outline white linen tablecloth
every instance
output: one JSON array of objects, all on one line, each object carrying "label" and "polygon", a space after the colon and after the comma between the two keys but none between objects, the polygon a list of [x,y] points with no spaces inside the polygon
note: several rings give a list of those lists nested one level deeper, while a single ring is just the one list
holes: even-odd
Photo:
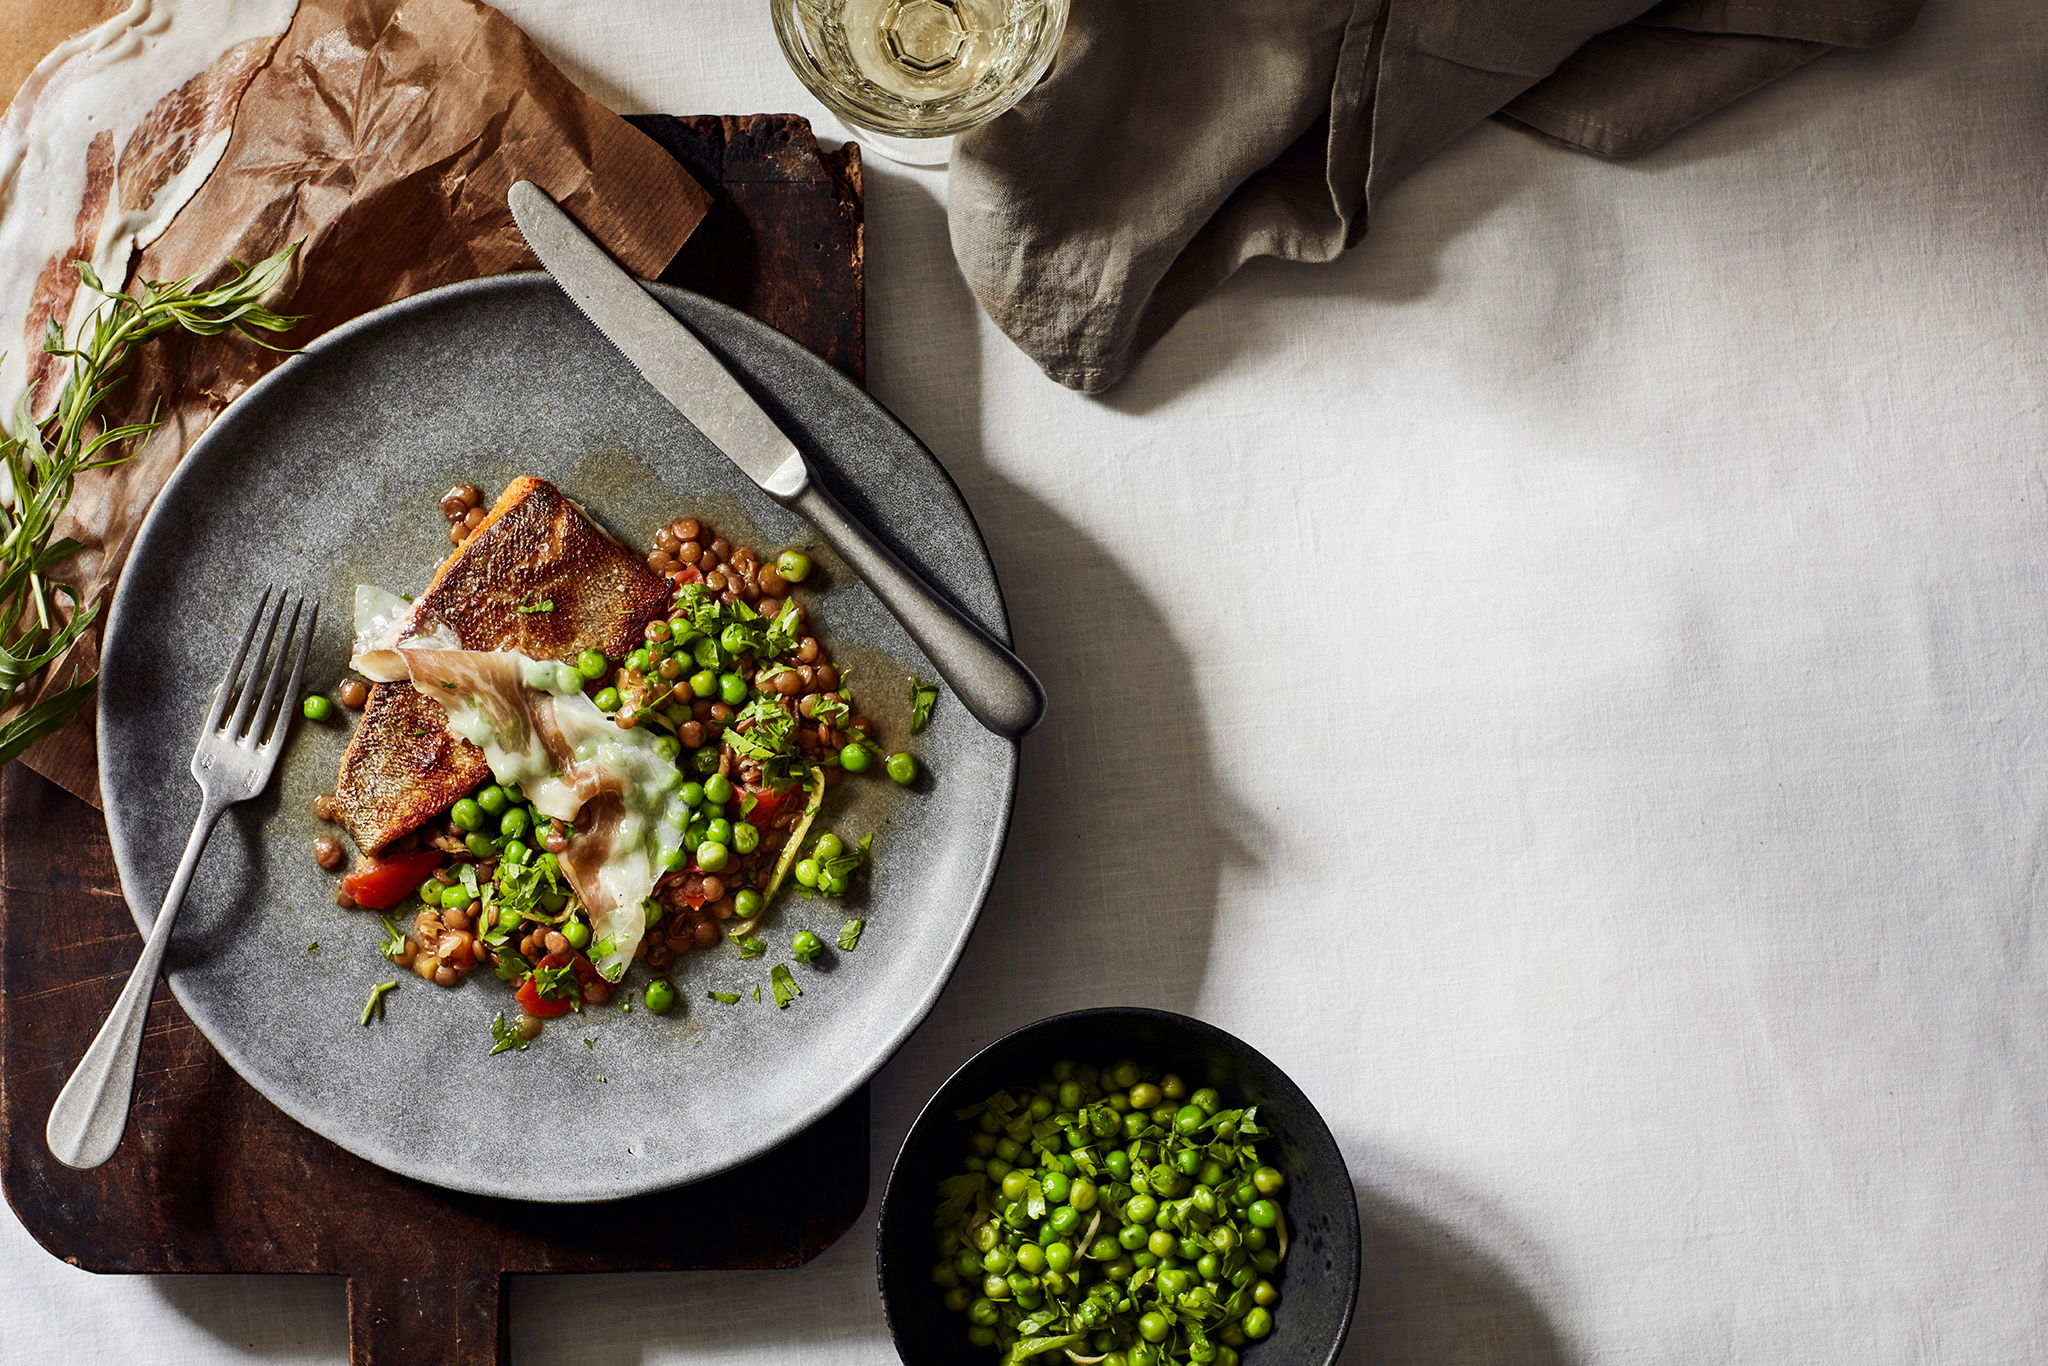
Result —
[{"label": "white linen tablecloth", "polygon": [[[943,175],[870,162],[871,381],[959,477],[1006,576],[1021,649],[1049,684],[1051,720],[1029,744],[1010,853],[980,930],[942,1004],[875,1087],[875,1191],[910,1113],[960,1057],[1011,1026],[1057,1009],[1124,1000],[1201,1013],[1269,1051],[1319,1101],[1349,1155],[1365,1218],[1365,1289],[1347,1363],[2030,1363],[2048,1359],[2047,938],[2033,932],[2047,880],[2048,475],[2043,470],[2048,13],[2030,0],[1955,0],[1890,50],[1820,62],[1634,164],[1606,165],[1490,124],[1394,192],[1365,248],[1332,268],[1252,268],[1201,307],[1105,402],[1056,389],[978,317],[946,250]],[[516,1361],[877,1363],[891,1356],[872,1280],[872,1211],[838,1246],[797,1272],[520,1280],[512,1294]],[[279,1278],[94,1278],[50,1259],[0,1218],[0,1361],[341,1361],[340,1284]],[[701,0],[662,24],[628,0],[517,0],[505,8],[596,94],[629,111],[820,111],[784,69],[759,3]]]}]

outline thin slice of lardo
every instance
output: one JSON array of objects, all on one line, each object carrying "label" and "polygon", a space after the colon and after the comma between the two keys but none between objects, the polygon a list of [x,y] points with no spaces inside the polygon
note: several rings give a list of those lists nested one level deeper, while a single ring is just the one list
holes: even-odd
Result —
[{"label": "thin slice of lardo", "polygon": [[446,711],[448,728],[480,749],[500,783],[518,783],[538,813],[574,824],[558,860],[587,911],[593,935],[589,953],[600,974],[615,982],[624,976],[646,927],[645,903],[666,866],[681,866],[689,808],[680,798],[683,776],[652,731],[639,727],[621,729],[581,691],[581,677],[565,664],[504,652],[399,647],[397,654],[419,693]]},{"label": "thin slice of lardo", "polygon": [[[610,536],[552,483],[528,475],[512,482],[476,531],[443,564],[414,604],[398,637],[399,643],[423,637],[471,651],[515,651],[538,660],[562,660],[592,648],[616,659],[634,648],[649,621],[668,611],[672,585]],[[489,777],[489,765],[477,747],[448,733],[442,708],[419,697],[411,682],[378,682],[342,763],[335,798],[339,818],[360,849],[372,855],[424,824]]]}]

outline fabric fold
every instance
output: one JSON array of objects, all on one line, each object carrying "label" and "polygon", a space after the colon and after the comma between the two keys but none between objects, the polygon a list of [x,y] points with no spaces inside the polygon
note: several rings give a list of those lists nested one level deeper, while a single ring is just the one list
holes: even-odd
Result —
[{"label": "fabric fold", "polygon": [[1899,36],[1915,19],[1922,0],[1798,0],[1782,5],[1713,0],[1566,0],[1538,9],[1501,0],[1193,0],[1170,6],[1117,0],[1076,0],[1058,68],[1017,109],[961,140],[952,163],[951,218],[954,249],[970,285],[994,322],[1057,382],[1088,393],[1107,389],[1200,298],[1254,257],[1327,262],[1363,238],[1377,197],[1479,122],[1496,115],[1579,149],[1612,158],[1642,153],[1736,99],[1837,47],[1868,47]]}]

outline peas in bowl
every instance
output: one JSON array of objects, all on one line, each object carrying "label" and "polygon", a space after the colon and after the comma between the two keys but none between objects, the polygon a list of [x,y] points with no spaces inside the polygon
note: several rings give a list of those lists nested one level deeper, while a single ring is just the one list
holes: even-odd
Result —
[{"label": "peas in bowl", "polygon": [[878,1240],[879,1274],[891,1326],[903,1361],[1100,1362],[1104,1366],[1282,1366],[1333,1361],[1348,1328],[1358,1280],[1358,1224],[1348,1172],[1327,1128],[1298,1088],[1258,1052],[1213,1026],[1165,1012],[1127,1009],[1075,1012],[1022,1029],[967,1062],[930,1102],[907,1138],[885,1194]]}]

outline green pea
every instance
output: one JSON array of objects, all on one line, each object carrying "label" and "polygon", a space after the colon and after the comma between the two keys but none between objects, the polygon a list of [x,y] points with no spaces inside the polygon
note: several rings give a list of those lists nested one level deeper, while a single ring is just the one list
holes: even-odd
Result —
[{"label": "green pea", "polygon": [[998,1320],[998,1311],[993,1301],[984,1296],[973,1301],[966,1311],[971,1323],[978,1326],[993,1326]]},{"label": "green pea", "polygon": [[842,747],[839,755],[842,768],[849,773],[858,773],[866,771],[872,762],[872,751],[868,745],[860,741],[853,741]]},{"label": "green pea", "polygon": [[1173,1119],[1174,1129],[1184,1135],[1191,1135],[1200,1129],[1207,1121],[1208,1115],[1196,1105],[1190,1104],[1179,1109]]},{"label": "green pea", "polygon": [[443,884],[431,878],[421,884],[417,892],[418,899],[426,906],[435,907],[442,905]]},{"label": "green pea", "polygon": [[516,839],[524,837],[532,829],[532,815],[526,807],[513,807],[505,812],[500,820],[500,834],[507,839]]},{"label": "green pea", "polygon": [[837,858],[844,852],[844,844],[840,837],[828,831],[819,835],[814,842],[812,851],[814,857],[821,861]]},{"label": "green pea", "polygon": [[717,872],[725,868],[731,856],[726,845],[708,840],[698,845],[696,852],[696,861],[700,869],[707,872]]},{"label": "green pea", "polygon": [[[1256,1251],[1265,1246],[1268,1236],[1264,1230],[1254,1228],[1240,1234],[1228,1225],[1219,1225],[1211,1234],[1211,1243],[1218,1251],[1228,1252],[1231,1247],[1240,1243],[1249,1250]],[[1228,1230],[1228,1237],[1219,1242],[1218,1235],[1225,1234]]]},{"label": "green pea", "polygon": [[1133,1346],[1127,1357],[1128,1366],[1164,1366],[1164,1359],[1159,1351],[1146,1344],[1140,1343]]},{"label": "green pea", "polygon": [[1129,1088],[1130,1103],[1136,1111],[1149,1111],[1161,1103],[1162,1095],[1159,1087],[1150,1083],[1140,1083]]},{"label": "green pea", "polygon": [[618,711],[620,704],[620,694],[617,688],[608,686],[597,693],[593,700],[594,704],[602,711],[610,713]]},{"label": "green pea", "polygon": [[1127,1224],[1118,1230],[1116,1237],[1118,1243],[1121,1248],[1128,1251],[1135,1251],[1146,1246],[1149,1235],[1146,1229],[1136,1224]]},{"label": "green pea", "polygon": [[1138,1194],[1132,1197],[1125,1205],[1124,1216],[1126,1222],[1132,1224],[1150,1224],[1156,1216],[1159,1208],[1158,1201],[1149,1195]]},{"label": "green pea", "polygon": [[1089,1259],[1099,1262],[1110,1262],[1120,1255],[1121,1245],[1115,1236],[1103,1233],[1093,1240],[1088,1249],[1087,1255]]},{"label": "green pea", "polygon": [[1011,1300],[1011,1291],[1005,1276],[995,1273],[988,1273],[981,1282],[984,1296],[992,1301],[1005,1302]]},{"label": "green pea", "polygon": [[1140,1136],[1148,1127],[1149,1121],[1147,1117],[1140,1113],[1134,1112],[1123,1117],[1121,1128],[1125,1137],[1134,1139]]},{"label": "green pea", "polygon": [[1140,1268],[1132,1256],[1123,1254],[1105,1268],[1106,1277],[1114,1282],[1121,1283],[1129,1280],[1133,1273]]},{"label": "green pea", "polygon": [[582,678],[593,681],[603,677],[609,666],[607,659],[601,652],[593,649],[585,649],[578,654],[575,663],[575,669]]},{"label": "green pea", "polygon": [[735,914],[741,919],[750,919],[762,912],[763,898],[758,891],[748,888],[734,894],[734,902]]},{"label": "green pea", "polygon": [[334,715],[334,703],[324,695],[312,694],[306,696],[302,701],[301,707],[302,715],[308,720],[316,722],[326,722]]},{"label": "green pea", "polygon": [[686,807],[694,808],[702,804],[705,799],[704,787],[699,783],[686,780],[678,790],[677,797]]},{"label": "green pea", "polygon": [[1215,1252],[1205,1252],[1198,1258],[1196,1263],[1197,1273],[1206,1281],[1216,1281],[1222,1273],[1222,1260]]},{"label": "green pea", "polygon": [[705,670],[716,670],[723,661],[721,651],[717,641],[708,636],[695,640],[690,651],[693,661]]},{"label": "green pea", "polygon": [[1206,1250],[1203,1245],[1194,1238],[1183,1236],[1177,1239],[1176,1255],[1184,1261],[1193,1262]]},{"label": "green pea", "polygon": [[711,842],[722,845],[731,846],[733,842],[733,828],[731,822],[723,817],[710,820],[706,829],[705,838]]},{"label": "green pea", "polygon": [[1252,1298],[1256,1305],[1269,1307],[1278,1301],[1279,1293],[1276,1286],[1269,1280],[1261,1278],[1252,1287]]},{"label": "green pea", "polygon": [[796,864],[793,871],[797,882],[802,886],[814,888],[818,885],[820,870],[816,859],[803,859]]},{"label": "green pea", "polygon": [[953,1264],[957,1276],[964,1280],[978,1278],[982,1273],[979,1258],[971,1249],[963,1248],[956,1254]]},{"label": "green pea", "polygon": [[1199,1172],[1203,1159],[1201,1150],[1193,1148],[1185,1148],[1174,1154],[1173,1163],[1175,1169],[1183,1175],[1194,1176]]},{"label": "green pea", "polygon": [[717,747],[708,745],[691,751],[689,762],[692,770],[700,775],[713,775],[720,764],[720,755]]},{"label": "green pea", "polygon": [[1169,1073],[1162,1078],[1159,1084],[1160,1089],[1165,1099],[1173,1101],[1183,1100],[1187,1094],[1186,1082],[1177,1075]]},{"label": "green pea", "polygon": [[1118,1182],[1129,1182],[1131,1175],[1131,1162],[1128,1153],[1122,1150],[1113,1150],[1104,1157],[1104,1165],[1110,1176]]},{"label": "green pea", "polygon": [[489,858],[497,852],[496,845],[492,839],[480,831],[473,830],[465,836],[464,842],[470,853],[481,859]]},{"label": "green pea", "polygon": [[1213,1088],[1204,1087],[1195,1091],[1189,1099],[1189,1103],[1199,1109],[1206,1115],[1214,1115],[1221,1107],[1220,1094]]},{"label": "green pea", "polygon": [[1032,1178],[1022,1171],[1013,1170],[1003,1177],[1001,1187],[1004,1196],[1012,1200],[1024,1200],[1034,1184]]},{"label": "green pea", "polygon": [[706,799],[712,804],[722,806],[731,801],[734,794],[733,784],[725,774],[715,773],[706,778],[703,786]]},{"label": "green pea", "polygon": [[1248,1208],[1258,1197],[1255,1186],[1247,1180],[1239,1180],[1230,1187],[1227,1194],[1232,1204],[1239,1209]]},{"label": "green pea", "polygon": [[1018,1140],[1008,1137],[1004,1137],[997,1140],[995,1147],[995,1154],[1008,1162],[1015,1163],[1023,1153],[1023,1146]]},{"label": "green pea", "polygon": [[589,944],[591,932],[589,926],[581,919],[570,919],[559,928],[572,949],[580,951]]},{"label": "green pea", "polygon": [[1037,1244],[1025,1243],[1016,1250],[1016,1264],[1022,1270],[1033,1275],[1038,1275],[1046,1271],[1048,1264],[1044,1249]]},{"label": "green pea", "polygon": [[908,752],[898,752],[888,756],[885,762],[885,768],[889,777],[898,784],[907,786],[915,782],[919,773],[919,765],[915,756]]},{"label": "green pea", "polygon": [[744,704],[748,694],[748,684],[742,676],[736,673],[725,673],[720,676],[718,682],[720,700],[728,705],[737,706]]},{"label": "green pea", "polygon": [[1060,1106],[1066,1110],[1073,1110],[1079,1107],[1083,1099],[1083,1090],[1079,1082],[1070,1080],[1061,1084],[1059,1094]]},{"label": "green pea", "polygon": [[987,1348],[996,1345],[998,1335],[995,1327],[976,1324],[968,1329],[966,1336],[970,1345],[979,1348]]},{"label": "green pea", "polygon": [[1156,1277],[1156,1283],[1167,1296],[1178,1296],[1190,1287],[1193,1280],[1187,1271],[1177,1268],[1162,1269]]},{"label": "green pea", "polygon": [[1171,1330],[1171,1325],[1164,1315],[1156,1311],[1149,1311],[1139,1317],[1137,1330],[1146,1341],[1154,1343],[1164,1341]]},{"label": "green pea", "polygon": [[1062,1205],[1052,1210],[1048,1222],[1050,1230],[1055,1234],[1063,1236],[1074,1231],[1081,1224],[1081,1214],[1070,1205]]},{"label": "green pea", "polygon": [[708,699],[716,693],[718,688],[718,675],[709,668],[694,672],[688,680],[688,689],[695,698]]},{"label": "green pea", "polygon": [[1068,1199],[1070,1206],[1078,1211],[1085,1212],[1092,1209],[1096,1205],[1099,1192],[1095,1182],[1081,1177],[1073,1182]]},{"label": "green pea", "polygon": [[986,1169],[990,1178],[999,1181],[1012,1169],[1012,1164],[999,1157],[989,1159]]},{"label": "green pea", "polygon": [[1246,1312],[1242,1320],[1243,1330],[1247,1338],[1254,1340],[1264,1339],[1272,1330],[1272,1316],[1269,1310],[1262,1306],[1256,1306]]},{"label": "green pea", "polygon": [[1032,1307],[1025,1303],[1026,1297],[1038,1290],[1038,1282],[1036,1277],[1022,1271],[1012,1271],[1008,1277],[1008,1284],[1021,1307]]},{"label": "green pea", "polygon": [[484,786],[476,795],[474,800],[483,811],[494,816],[502,814],[509,804],[509,795],[503,787],[497,784]]},{"label": "green pea", "polygon": [[776,568],[779,575],[790,583],[801,583],[811,572],[811,560],[805,553],[795,550],[786,550],[779,555],[776,562]]},{"label": "green pea", "polygon": [[481,807],[475,800],[465,797],[454,804],[449,813],[449,819],[457,829],[465,831],[476,831],[483,823],[484,812]]},{"label": "green pea", "polygon": [[515,838],[506,841],[502,849],[501,858],[504,863],[514,866],[520,866],[530,861],[534,851],[523,841]]},{"label": "green pea", "polygon": [[1268,1166],[1261,1166],[1252,1173],[1252,1180],[1256,1188],[1260,1193],[1269,1195],[1278,1192],[1285,1184],[1285,1177],[1278,1169]]},{"label": "green pea", "polygon": [[1251,1265],[1260,1272],[1269,1274],[1277,1269],[1280,1259],[1278,1249],[1269,1247],[1252,1254]]},{"label": "green pea", "polygon": [[1111,1084],[1120,1089],[1127,1090],[1139,1082],[1142,1074],[1134,1060],[1126,1059],[1115,1063],[1106,1075]]},{"label": "green pea", "polygon": [[657,1014],[665,1014],[676,1004],[677,996],[671,984],[663,979],[655,979],[648,983],[644,992],[644,1002],[647,1009]]},{"label": "green pea", "polygon": [[733,826],[733,846],[736,852],[743,855],[754,852],[759,847],[760,833],[757,827],[747,821],[743,820]]},{"label": "green pea", "polygon": [[818,936],[809,931],[801,931],[794,936],[791,953],[797,962],[807,964],[813,962],[822,951],[823,945]]},{"label": "green pea", "polygon": [[1246,1218],[1255,1228],[1270,1229],[1277,1225],[1279,1218],[1279,1208],[1273,1201],[1261,1199],[1254,1202],[1246,1208]]},{"label": "green pea", "polygon": [[[963,1312],[970,1303],[969,1295],[965,1289],[956,1285],[946,1289],[942,1300],[946,1308],[953,1312]],[[950,1273],[950,1267],[941,1269]]]},{"label": "green pea", "polygon": [[1162,1259],[1176,1255],[1180,1244],[1171,1232],[1161,1229],[1152,1232],[1147,1241],[1147,1249]]},{"label": "green pea", "polygon": [[445,908],[454,909],[465,909],[475,902],[475,896],[463,883],[452,883],[445,886],[442,891],[440,904]]},{"label": "green pea", "polygon": [[1211,1160],[1203,1162],[1197,1173],[1197,1179],[1201,1184],[1212,1188],[1221,1184],[1226,1176],[1225,1168],[1218,1162]]},{"label": "green pea", "polygon": [[1071,1180],[1062,1172],[1056,1170],[1047,1172],[1041,1182],[1046,1201],[1056,1204],[1064,1203],[1068,1198],[1071,1188]]},{"label": "green pea", "polygon": [[980,1263],[983,1270],[991,1274],[1005,1275],[1015,1266],[1015,1257],[1013,1251],[1006,1246],[999,1244],[984,1252]]},{"label": "green pea", "polygon": [[507,931],[516,930],[524,918],[520,911],[507,907],[497,913],[496,922],[499,929]]},{"label": "green pea", "polygon": [[1064,1241],[1055,1241],[1045,1246],[1044,1251],[1047,1265],[1050,1271],[1061,1274],[1066,1273],[1072,1265],[1074,1258],[1073,1246]]}]

